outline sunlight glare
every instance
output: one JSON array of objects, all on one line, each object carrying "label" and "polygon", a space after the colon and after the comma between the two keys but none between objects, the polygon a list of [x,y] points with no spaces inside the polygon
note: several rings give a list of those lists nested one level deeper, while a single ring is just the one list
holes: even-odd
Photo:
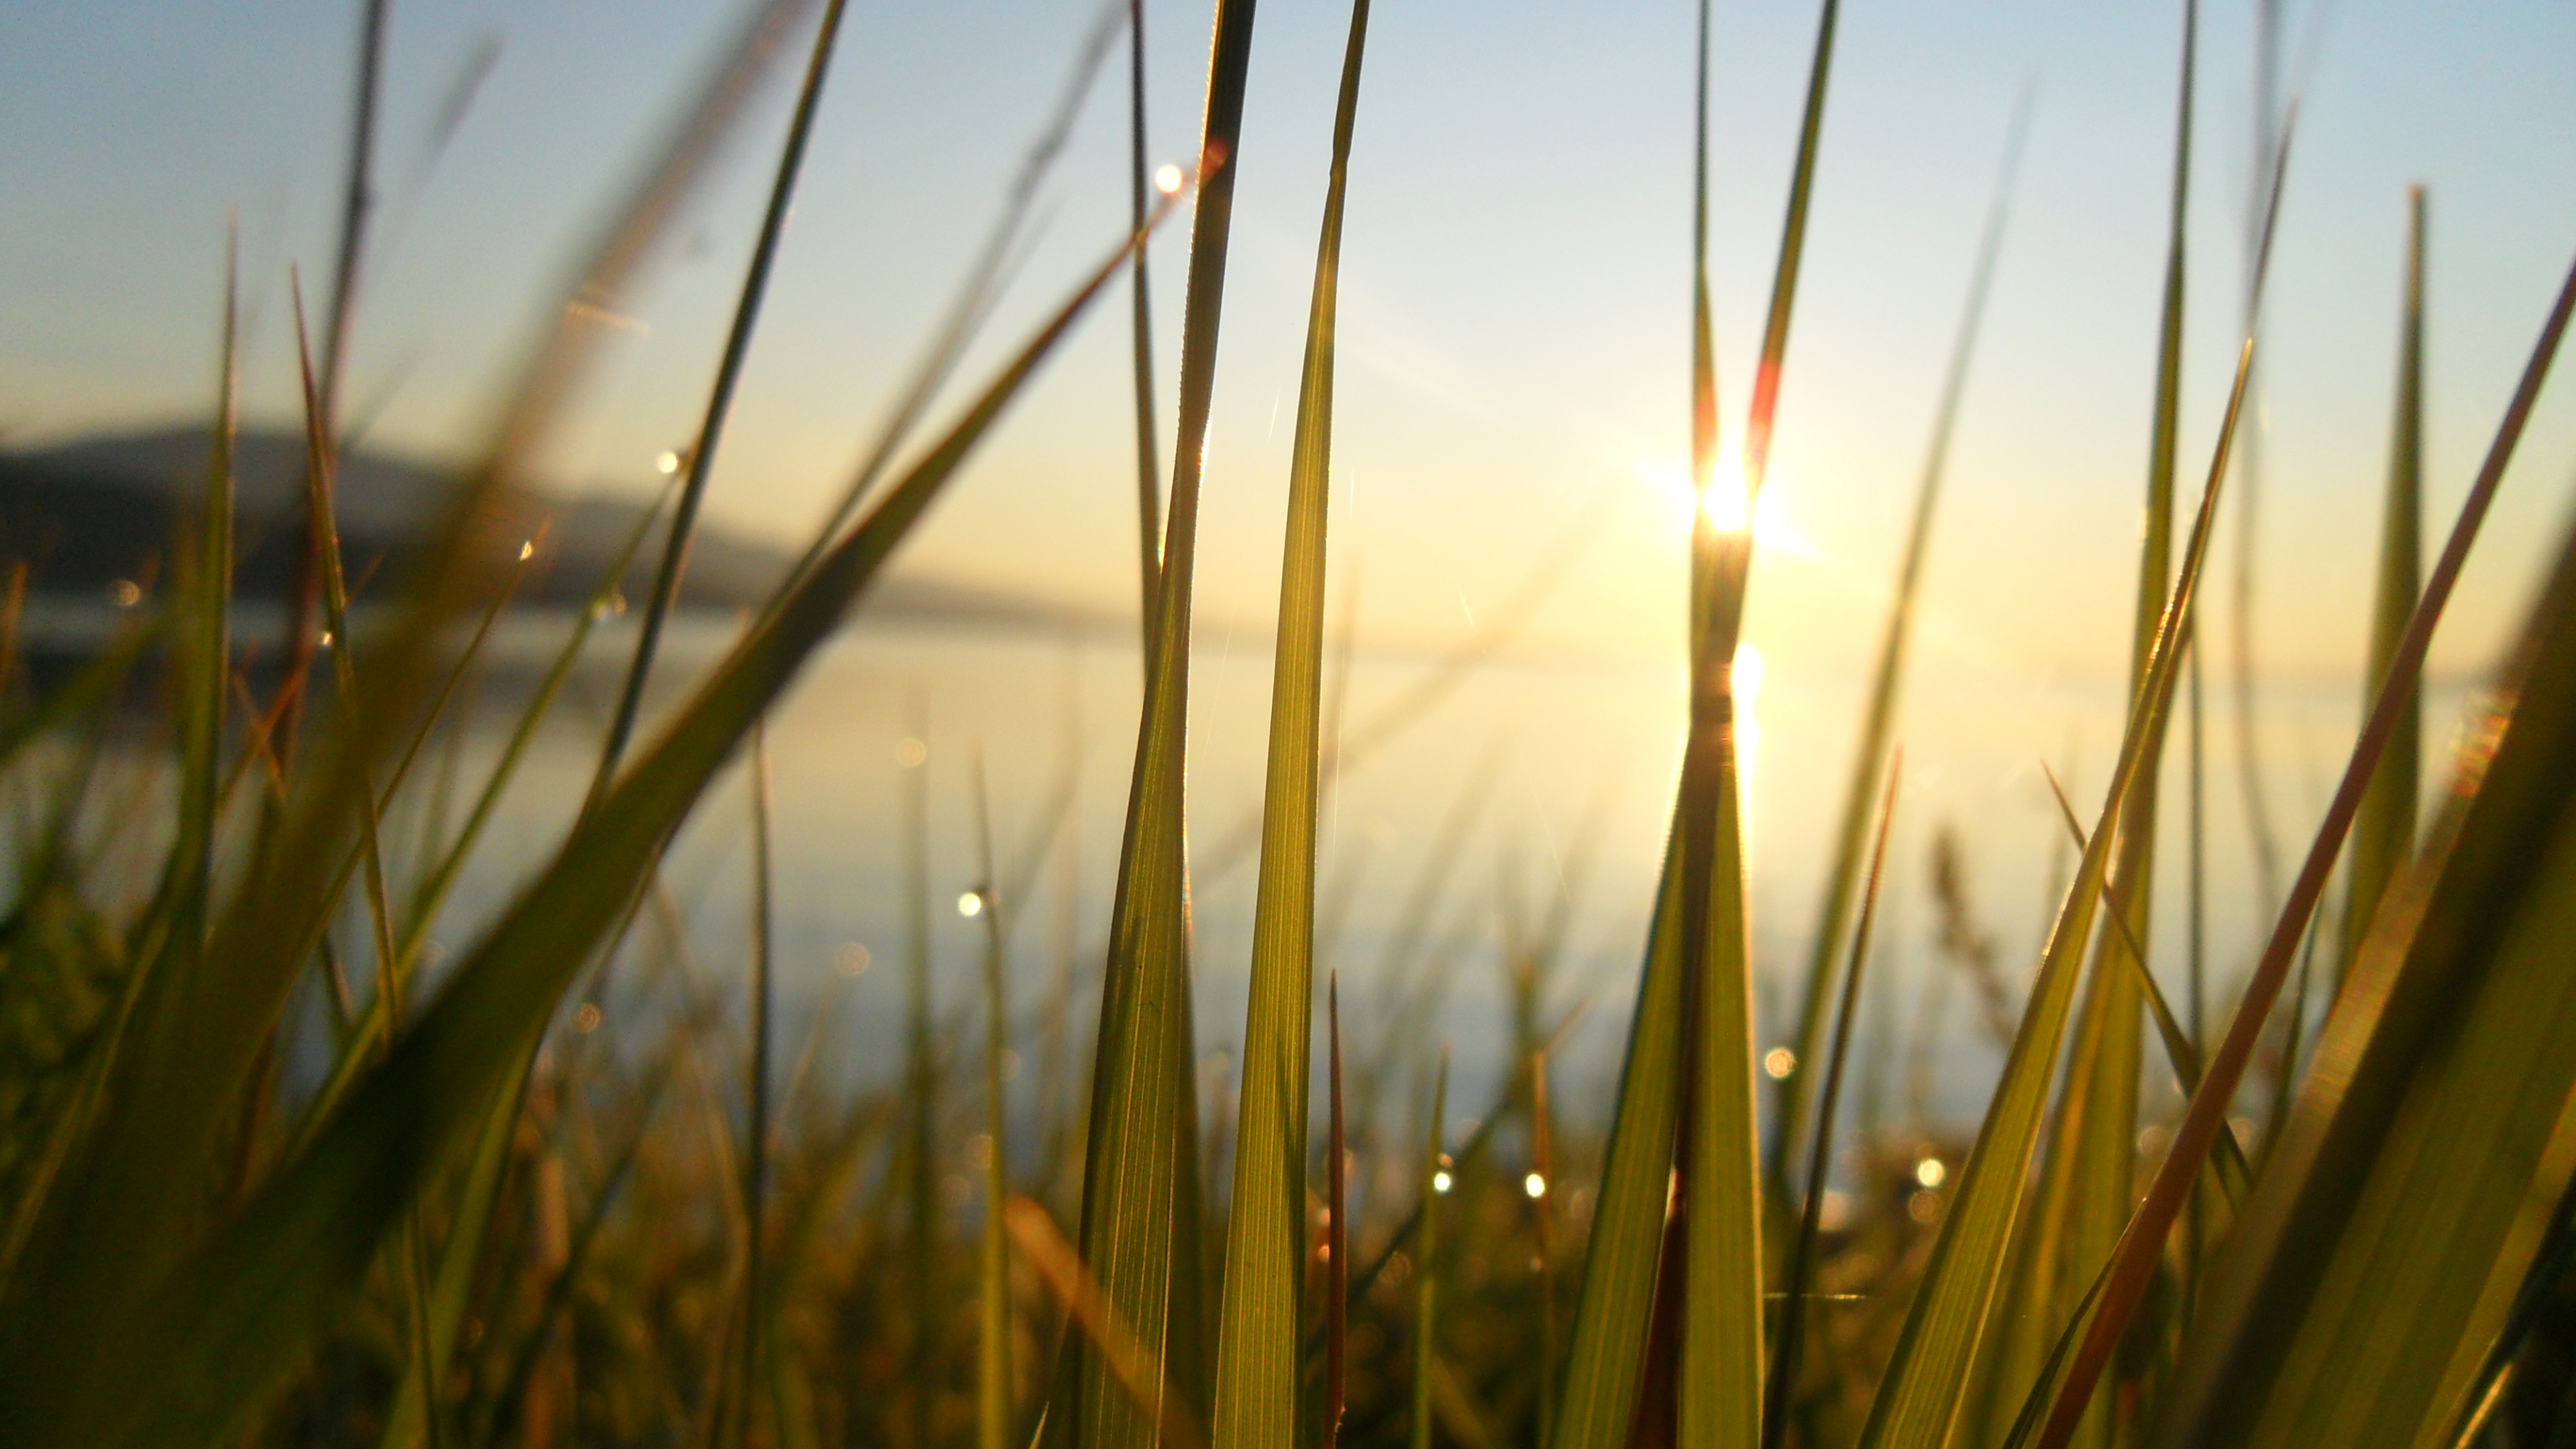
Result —
[{"label": "sunlight glare", "polygon": [[[1635,476],[1670,505],[1675,526],[1686,532],[1693,526],[1695,512],[1704,512],[1711,525],[1721,533],[1741,534],[1747,526],[1746,476],[1740,451],[1723,449],[1707,491],[1695,490],[1687,461],[1665,458],[1642,459],[1634,465]],[[1750,508],[1750,525],[1761,550],[1812,560],[1819,555],[1814,545],[1789,522],[1782,502],[1785,478],[1775,460],[1758,501]]]}]

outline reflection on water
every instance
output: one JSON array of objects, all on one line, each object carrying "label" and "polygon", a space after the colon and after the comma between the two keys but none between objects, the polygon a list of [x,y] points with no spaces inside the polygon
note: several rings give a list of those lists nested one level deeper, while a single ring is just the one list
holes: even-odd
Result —
[{"label": "reflection on water", "polygon": [[[1014,1018],[1031,1034],[1061,970],[1090,984],[1101,959],[1134,743],[1138,659],[1123,635],[1060,638],[878,623],[850,630],[819,660],[771,728],[778,848],[777,950],[782,1008],[793,1020],[837,973],[849,984],[837,1019],[849,1074],[875,1081],[899,1061],[906,941],[898,778],[913,754],[928,773],[930,942],[938,1014],[965,1047],[977,1040],[982,926],[959,903],[1003,913]],[[1385,735],[1385,709],[1423,679],[1428,659],[1363,655],[1350,669],[1343,730],[1385,739],[1368,756],[1331,767],[1321,823],[1319,966],[1339,968],[1354,1051],[1420,1053],[1452,1041],[1463,1092],[1485,1091],[1508,1038],[1504,942],[1532,939],[1554,913],[1565,925],[1550,1010],[1591,1005],[1561,1057],[1560,1095],[1576,1112],[1607,1110],[1678,762],[1685,699],[1677,669],[1512,661],[1482,667],[1406,728]],[[1907,756],[1860,1074],[1893,1079],[1927,1001],[1948,999],[1928,1104],[1940,1117],[1972,1117],[2001,1060],[1974,1027],[1965,983],[1936,986],[1929,859],[1935,827],[1951,826],[1964,846],[1966,891],[2016,992],[2031,971],[2066,845],[2038,765],[2047,758],[2088,816],[2097,806],[2120,726],[2121,686],[2113,680],[2018,682],[1926,671],[1910,684],[1900,729]],[[1861,703],[1858,673],[1806,671],[1773,659],[1759,701],[1762,749],[1748,788],[1750,895],[1765,1049],[1785,1036]],[[1215,1069],[1241,1031],[1255,870],[1242,840],[1257,818],[1267,720],[1270,635],[1210,626],[1194,662],[1190,779],[1200,1043]],[[599,668],[562,703],[439,932],[451,948],[553,849],[586,780],[613,674]],[[702,972],[729,982],[743,954],[749,809],[737,771],[705,799],[666,863]],[[2271,688],[2262,703],[2275,818],[2292,865],[2333,784],[2358,715],[2357,689],[2332,681]],[[2259,943],[2251,869],[2220,700],[2211,699],[2208,866],[2212,1000],[2222,1002]],[[2167,834],[2150,953],[2169,983],[2182,977],[2185,755],[2179,723],[2165,779]],[[998,869],[987,883],[976,861],[970,759],[979,747],[989,772]],[[663,704],[729,635],[700,622],[677,631]],[[2428,776],[2438,786],[2465,690],[2437,687],[2428,710]],[[508,647],[537,657],[559,634],[554,621],[519,622]],[[466,777],[500,745],[498,728],[484,728],[464,762]],[[1408,1002],[1427,1011],[1427,1027],[1392,1041]],[[598,641],[602,665],[629,647],[620,630]],[[1087,988],[1073,1011],[1082,1023],[1097,1009]]]}]

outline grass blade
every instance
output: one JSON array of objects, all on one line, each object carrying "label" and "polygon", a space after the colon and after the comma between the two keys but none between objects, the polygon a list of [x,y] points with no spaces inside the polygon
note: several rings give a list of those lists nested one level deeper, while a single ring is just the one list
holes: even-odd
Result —
[{"label": "grass blade", "polygon": [[[1193,1406],[1208,1403],[1205,1262],[1201,1228],[1194,1044],[1187,928],[1187,852],[1184,811],[1188,665],[1196,528],[1254,12],[1252,0],[1220,0],[1216,16],[1184,318],[1180,400],[1159,591],[1105,970],[1082,1197],[1081,1258],[1111,1306],[1153,1357],[1154,1379]],[[1143,1411],[1118,1390],[1109,1365],[1092,1340],[1068,1339],[1067,1373],[1049,1413],[1049,1437],[1064,1433],[1083,1449],[1131,1449],[1153,1442],[1166,1416]]]},{"label": "grass blade", "polygon": [[981,748],[973,756],[979,868],[978,894],[984,926],[983,982],[986,1008],[986,1038],[983,1067],[985,1099],[984,1210],[979,1249],[978,1449],[1006,1449],[1011,1431],[1012,1379],[1007,1245],[1003,1220],[1006,1188],[1004,1062],[1009,1033],[1004,968],[1003,902],[995,896],[990,807]]},{"label": "grass blade", "polygon": [[1897,784],[1902,778],[1901,747],[1890,762],[1878,810],[1878,824],[1852,938],[1850,962],[1840,992],[1831,1054],[1819,1101],[1815,1144],[1809,1155],[1801,1221],[1781,1283],[1782,1307],[1762,1403],[1762,1449],[1780,1449],[1787,1441],[1788,1421],[1802,1351],[1809,1276],[1821,1231],[1826,1183],[1832,1160],[1833,1128],[1870,939]]},{"label": "grass blade", "polygon": [[[1370,0],[1354,0],[1341,79],[1292,451],[1266,771],[1263,841],[1256,902],[1230,1217],[1228,1221],[1215,1388],[1215,1446],[1230,1449],[1300,1442],[1306,1194],[1324,619],[1339,277],[1348,176]],[[1328,1390],[1320,1438],[1329,1445],[1338,1432],[1339,1351],[1328,1346]],[[1333,1138],[1342,1138],[1338,1017],[1334,1029]],[[1327,1267],[1334,1281],[1347,1282],[1347,1262],[1335,1255]],[[1337,1242],[1346,1232],[1335,1196],[1332,1227]],[[1328,1326],[1343,1312],[1337,1298],[1327,1298]],[[1336,1157],[1328,1168],[1337,1194],[1342,1170]]]},{"label": "grass blade", "polygon": [[[2374,694],[2387,671],[2414,606],[2420,581],[2425,243],[2426,211],[2423,187],[2408,190],[2409,227],[2403,317],[2388,480],[2365,685]],[[2421,754],[2422,701],[2411,696],[2391,732],[2379,770],[2366,790],[2354,828],[2336,970],[2338,987],[2359,951],[2378,901],[2413,851]]]},{"label": "grass blade", "polygon": [[747,1118],[741,1187],[744,1243],[741,1327],[733,1420],[728,1438],[733,1446],[750,1445],[752,1412],[763,1361],[762,1334],[767,1325],[764,1249],[771,1127],[769,1081],[772,1044],[772,944],[773,938],[772,787],[764,716],[751,731],[752,897],[750,904],[750,1045],[746,1084]]},{"label": "grass blade", "polygon": [[676,599],[690,539],[735,390],[754,333],[813,124],[846,0],[824,0],[823,12],[760,227],[699,429],[686,452],[686,473],[639,630],[636,650],[615,708],[591,792],[594,804],[618,769],[635,724],[661,632]]},{"label": "grass blade", "polygon": [[[1150,655],[1155,635],[1155,606],[1158,593],[1161,555],[1159,453],[1156,441],[1149,277],[1146,254],[1141,249],[1133,260],[1130,280],[1132,293],[1132,337],[1138,497],[1140,612],[1143,650]],[[1141,229],[1147,211],[1150,182],[1146,136],[1146,81],[1143,0],[1128,0],[1131,182],[1131,228]]]},{"label": "grass blade", "polygon": [[1348,1371],[1349,1234],[1348,1151],[1346,1140],[1337,974],[1328,978],[1330,1125],[1327,1146],[1325,1317],[1326,1369],[1320,1440],[1325,1449],[1335,1449],[1339,1442],[1345,1405]]},{"label": "grass blade", "polygon": [[1421,1206],[1415,1302],[1413,1376],[1411,1387],[1410,1449],[1431,1449],[1433,1424],[1432,1387],[1437,1362],[1439,1214],[1438,1204],[1447,1184],[1441,1145],[1444,1135],[1449,1053],[1444,1043],[1435,1074],[1427,1142],[1419,1184]]},{"label": "grass blade", "polygon": [[2340,784],[2225,1038],[2212,1058],[2162,1165],[2118,1244],[2113,1272],[2095,1319],[2039,1442],[2044,1449],[2063,1443],[2147,1284],[2186,1192],[2219,1131],[2255,1047],[2389,734],[2394,730],[2419,674],[2431,635],[2528,420],[2576,304],[2576,269],[2571,269],[2450,537],[2428,578]]}]

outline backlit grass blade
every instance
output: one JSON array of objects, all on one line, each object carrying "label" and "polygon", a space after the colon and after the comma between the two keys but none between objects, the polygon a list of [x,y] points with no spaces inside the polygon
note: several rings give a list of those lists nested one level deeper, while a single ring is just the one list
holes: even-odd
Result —
[{"label": "backlit grass blade", "polygon": [[432,1166],[463,1137],[590,954],[633,901],[662,845],[753,724],[827,640],[968,455],[1125,261],[1131,238],[1098,267],[998,374],[951,430],[797,588],[729,653],[655,743],[460,960],[447,987],[308,1150],[256,1196],[242,1215],[170,1272],[141,1279],[58,1278],[42,1285],[43,1335],[12,1329],[0,1344],[0,1409],[28,1444],[158,1442],[214,1437],[260,1400],[358,1280]]},{"label": "backlit grass blade", "polygon": [[1119,1391],[1139,1410],[1159,1415],[1162,1441],[1172,1449],[1201,1449],[1192,1413],[1155,1371],[1155,1357],[1133,1328],[1125,1322],[1042,1207],[1027,1198],[1014,1199],[1005,1211],[1005,1224],[1042,1281],[1065,1307],[1069,1333],[1082,1337],[1102,1356]]},{"label": "backlit grass blade", "polygon": [[1645,1367],[1645,1354],[1672,1182],[1674,1134],[1680,1105],[1682,979],[1678,850],[1668,841],[1602,1170],[1557,1415],[1548,1440],[1553,1449],[1605,1449],[1625,1443]]},{"label": "backlit grass blade", "polygon": [[1698,662],[1691,741],[1685,752],[1682,785],[1684,859],[1683,950],[1686,962],[1696,953],[1696,971],[1686,980],[1683,1067],[1687,1091],[1677,1158],[1684,1194],[1684,1293],[1676,1407],[1678,1443],[1691,1446],[1751,1446],[1758,1442],[1762,1376],[1762,1211],[1754,1086],[1753,985],[1746,911],[1731,667],[1715,646],[1732,643],[1732,630],[1710,624],[1711,650]]},{"label": "backlit grass blade", "polygon": [[2215,459],[2128,723],[2102,811],[2064,896],[2003,1073],[1963,1168],[1862,1433],[1862,1449],[1935,1449],[1947,1442],[1965,1405],[1972,1367],[1987,1332],[2024,1204],[2027,1180],[2119,821],[2147,757],[2160,747],[2177,680],[2179,644],[2188,632],[2229,452],[2241,413],[2249,344],[2240,361],[2215,450]]},{"label": "backlit grass blade", "polygon": [[[1370,0],[1354,0],[1341,79],[1292,450],[1269,729],[1262,850],[1256,900],[1231,1205],[1226,1237],[1214,1404],[1216,1449],[1249,1449],[1304,1441],[1300,1431],[1308,1130],[1323,648],[1339,274],[1348,179]],[[1337,1431],[1328,1388],[1327,1417],[1315,1433],[1329,1445]],[[1336,1135],[1341,1122],[1338,1076],[1333,1093]],[[1335,1259],[1331,1275],[1346,1280],[1347,1263]]]},{"label": "backlit grass blade", "polygon": [[1840,989],[1833,1043],[1819,1102],[1816,1142],[1809,1154],[1801,1221],[1781,1284],[1781,1308],[1762,1403],[1762,1449],[1777,1449],[1786,1444],[1789,1416],[1802,1352],[1809,1277],[1819,1239],[1839,1095],[1852,1035],[1898,783],[1903,777],[1901,748],[1890,762],[1878,812],[1878,824],[1852,939],[1850,963]]},{"label": "backlit grass blade", "polygon": [[2429,576],[2338,788],[2225,1038],[2215,1052],[2146,1196],[2123,1234],[2098,1313],[2039,1442],[2045,1449],[2063,1441],[2151,1278],[2191,1182],[2219,1130],[2259,1039],[2385,744],[2407,706],[2433,631],[2522,433],[2576,305],[2576,269],[2571,269],[2448,541]]},{"label": "backlit grass blade", "polygon": [[[1220,0],[1216,15],[1184,318],[1175,450],[1157,605],[1103,981],[1080,1221],[1081,1260],[1113,1310],[1150,1354],[1155,1379],[1200,1413],[1210,1386],[1198,1157],[1195,1050],[1188,951],[1185,745],[1196,530],[1254,13],[1252,0]],[[1048,1409],[1048,1439],[1067,1433],[1080,1449],[1137,1449],[1156,1440],[1162,1416],[1144,1411],[1120,1390],[1096,1342],[1069,1339],[1067,1373]]]},{"label": "backlit grass blade", "polygon": [[1785,1193],[1795,1149],[1806,1138],[1812,1063],[1822,1048],[1831,981],[1859,891],[1871,806],[1892,738],[1917,596],[1975,345],[1999,256],[2028,125],[2031,93],[2026,89],[2010,123],[2003,161],[1972,270],[1967,299],[1950,354],[1863,717],[1860,738],[1840,812],[1832,866],[1811,939],[1789,1070],[1780,1085],[1766,1175],[1774,1191]]},{"label": "backlit grass blade", "polygon": [[[1133,260],[1130,280],[1132,300],[1132,343],[1138,497],[1140,617],[1144,650],[1150,654],[1155,633],[1154,609],[1158,592],[1161,555],[1159,457],[1156,436],[1148,259],[1141,249]],[[1129,69],[1129,111],[1131,227],[1140,228],[1147,211],[1150,181],[1146,133],[1146,81],[1143,0],[1128,0]]]},{"label": "backlit grass blade", "polygon": [[699,427],[685,452],[685,475],[641,622],[636,649],[612,716],[592,790],[594,800],[616,772],[636,722],[662,630],[676,601],[688,547],[738,381],[754,334],[816,114],[846,0],[823,0],[824,8],[765,209]]},{"label": "backlit grass blade", "polygon": [[1446,1186],[1442,1148],[1450,1052],[1444,1044],[1435,1074],[1428,1133],[1418,1187],[1422,1206],[1416,1264],[1416,1282],[1409,1449],[1430,1449],[1432,1441],[1432,1383],[1438,1358],[1439,1202]]},{"label": "backlit grass blade", "polygon": [[[2408,195],[2409,234],[2389,478],[2385,500],[2365,688],[2377,691],[2414,607],[2420,578],[2422,463],[2424,284],[2426,217],[2424,189],[2418,185]],[[2371,916],[2388,884],[2413,854],[2420,769],[2422,704],[2419,696],[2410,699],[2398,717],[2355,822],[2334,978],[2339,986],[2368,931]]]}]

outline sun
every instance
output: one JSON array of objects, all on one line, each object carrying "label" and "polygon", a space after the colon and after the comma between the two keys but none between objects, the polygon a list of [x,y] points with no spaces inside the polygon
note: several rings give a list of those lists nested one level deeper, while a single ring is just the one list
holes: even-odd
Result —
[{"label": "sun", "polygon": [[1759,497],[1748,506],[1750,491],[1741,450],[1722,448],[1706,490],[1694,489],[1688,463],[1670,458],[1640,459],[1634,466],[1635,476],[1674,509],[1674,523],[1685,532],[1696,526],[1694,514],[1704,514],[1711,526],[1721,533],[1742,534],[1749,528],[1761,549],[1810,560],[1818,556],[1814,544],[1789,521],[1783,502],[1787,481],[1775,461]]}]

